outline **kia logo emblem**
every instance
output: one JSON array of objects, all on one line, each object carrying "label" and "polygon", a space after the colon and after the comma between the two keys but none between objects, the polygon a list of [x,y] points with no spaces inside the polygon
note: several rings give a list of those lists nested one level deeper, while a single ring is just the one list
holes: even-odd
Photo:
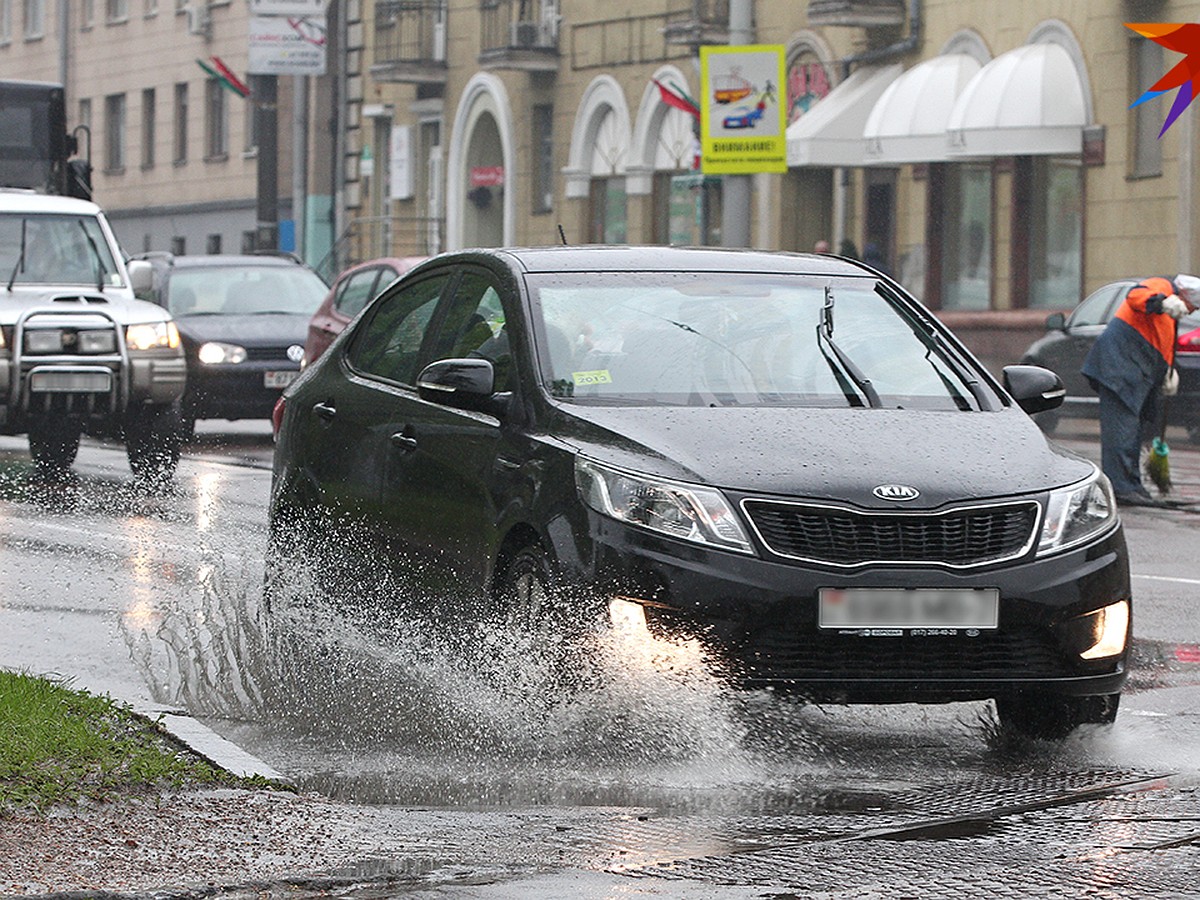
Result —
[{"label": "kia logo emblem", "polygon": [[916,499],[920,493],[917,489],[910,486],[898,484],[887,484],[876,486],[872,492],[877,498],[884,500],[897,501],[907,501]]},{"label": "kia logo emblem", "polygon": [[299,362],[302,360],[304,353],[304,347],[300,345],[292,345],[287,348],[286,354],[288,359],[293,362]]}]

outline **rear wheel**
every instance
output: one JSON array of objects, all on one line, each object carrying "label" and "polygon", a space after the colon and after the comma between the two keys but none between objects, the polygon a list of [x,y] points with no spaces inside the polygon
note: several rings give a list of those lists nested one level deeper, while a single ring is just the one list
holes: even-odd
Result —
[{"label": "rear wheel", "polygon": [[28,438],[31,455],[40,470],[47,474],[60,474],[71,467],[77,456],[81,437],[81,428],[80,423],[66,419],[46,419],[30,423]]},{"label": "rear wheel", "polygon": [[140,478],[156,480],[167,479],[173,475],[178,465],[183,437],[183,421],[179,405],[175,404],[147,405],[129,413],[125,429],[127,454],[131,470]]},{"label": "rear wheel", "polygon": [[1074,697],[1066,696],[1022,695],[995,699],[1001,726],[1030,737],[1048,740],[1062,740],[1080,726],[1090,724],[1105,725],[1112,724],[1116,719],[1120,698],[1119,694]]}]

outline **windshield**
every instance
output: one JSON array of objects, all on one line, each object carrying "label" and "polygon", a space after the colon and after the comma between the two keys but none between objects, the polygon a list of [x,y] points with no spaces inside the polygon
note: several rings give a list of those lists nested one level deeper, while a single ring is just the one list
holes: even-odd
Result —
[{"label": "windshield", "polygon": [[51,214],[0,214],[0,278],[6,284],[27,284],[121,286],[122,280],[99,221],[94,216]]},{"label": "windshield", "polygon": [[724,273],[635,273],[530,275],[535,320],[539,317],[543,383],[553,396],[578,402],[637,405],[846,406],[940,409],[978,409],[979,401],[967,381],[979,378],[908,311],[876,290],[875,279]]},{"label": "windshield", "polygon": [[300,266],[271,266],[247,264],[232,266],[205,266],[188,269],[178,268],[173,270],[168,282],[166,305],[173,316],[204,315],[247,315],[280,313],[310,316],[324,299],[328,288],[314,272]]}]

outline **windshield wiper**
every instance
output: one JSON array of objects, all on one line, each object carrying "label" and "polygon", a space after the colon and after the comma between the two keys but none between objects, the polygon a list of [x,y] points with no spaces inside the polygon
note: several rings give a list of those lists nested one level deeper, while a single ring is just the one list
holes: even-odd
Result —
[{"label": "windshield wiper", "polygon": [[[879,408],[883,405],[877,392],[870,380],[833,340],[833,321],[834,299],[831,286],[825,285],[825,301],[820,312],[820,319],[816,329],[818,347],[851,405],[863,405],[859,397],[850,386],[850,381],[866,399],[866,404],[872,408]],[[836,364],[825,350],[826,345],[836,358]]]},{"label": "windshield wiper", "polygon": [[92,236],[88,231],[83,221],[80,219],[75,221],[82,231],[93,253],[96,264],[97,280],[97,290],[102,292],[104,288],[104,278],[108,273],[97,244]]},{"label": "windshield wiper", "polygon": [[[968,389],[980,410],[989,410],[994,407],[978,378],[970,371],[970,367],[959,355],[956,349],[948,344],[937,330],[934,322],[930,320],[928,330],[923,329],[918,325],[910,321],[909,326],[913,333],[929,352],[937,351],[938,355]],[[876,293],[895,305],[896,301],[889,293],[884,291],[882,285],[877,284],[875,288]],[[938,371],[939,376],[945,381],[944,375]]]},{"label": "windshield wiper", "polygon": [[20,251],[7,285],[8,292],[12,292],[17,275],[24,267],[26,251],[26,232],[27,220],[22,218]]}]

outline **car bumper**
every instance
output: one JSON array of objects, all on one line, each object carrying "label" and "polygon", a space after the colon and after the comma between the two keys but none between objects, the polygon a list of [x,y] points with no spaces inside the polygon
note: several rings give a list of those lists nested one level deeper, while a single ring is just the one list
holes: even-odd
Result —
[{"label": "car bumper", "polygon": [[[697,638],[718,668],[745,687],[772,686],[820,699],[842,702],[943,702],[1004,696],[1032,691],[1068,695],[1118,694],[1127,676],[1127,648],[1119,655],[1091,661],[1080,658],[1093,633],[1084,615],[1131,597],[1126,546],[1120,528],[1088,546],[1056,555],[970,571],[955,571],[934,567],[868,567],[857,570],[830,570],[684,545],[593,515],[590,522],[594,553],[587,577],[609,594],[642,604],[650,631],[663,636]],[[918,629],[837,631],[818,627],[818,590],[857,587],[997,588],[1000,596],[997,629]]]},{"label": "car bumper", "polygon": [[[299,366],[293,362],[251,362],[235,366],[189,368],[187,389],[183,401],[185,415],[195,418],[269,418],[286,382],[299,374]],[[269,381],[279,386],[268,386]]]}]

